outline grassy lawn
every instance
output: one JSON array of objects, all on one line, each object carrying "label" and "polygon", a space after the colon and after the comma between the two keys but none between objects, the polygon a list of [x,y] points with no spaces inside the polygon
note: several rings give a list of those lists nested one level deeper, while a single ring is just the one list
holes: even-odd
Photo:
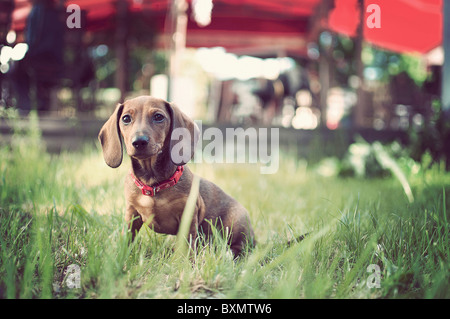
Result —
[{"label": "grassy lawn", "polygon": [[[257,165],[190,164],[193,171],[217,184],[243,204],[250,213],[258,244],[249,256],[235,262],[221,239],[206,245],[195,255],[188,257],[175,253],[176,238],[143,229],[134,243],[130,245],[122,232],[124,203],[123,180],[129,169],[128,160],[116,170],[106,167],[99,149],[88,148],[80,153],[47,154],[41,146],[38,134],[32,133],[27,136],[16,136],[11,146],[0,148],[0,298],[397,298],[450,298],[449,230],[450,174],[435,166],[424,170],[418,163],[416,172],[406,174],[415,199],[410,202],[398,180],[394,177],[365,179],[357,178],[323,177],[313,164],[282,153],[278,174],[261,175]],[[74,265],[79,268],[80,287],[69,287],[75,277],[69,270]],[[287,246],[286,241],[305,233],[311,233],[304,241]]]}]

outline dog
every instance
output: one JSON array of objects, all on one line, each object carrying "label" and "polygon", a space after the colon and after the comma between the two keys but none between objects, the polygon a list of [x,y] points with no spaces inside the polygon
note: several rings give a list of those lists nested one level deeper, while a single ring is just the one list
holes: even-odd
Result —
[{"label": "dog", "polygon": [[[177,235],[182,215],[192,184],[193,174],[185,164],[193,157],[199,134],[199,130],[196,124],[175,105],[164,100],[149,96],[141,96],[126,101],[118,105],[113,113],[100,130],[98,137],[101,144],[105,163],[114,169],[121,165],[123,157],[123,143],[131,161],[131,169],[125,180],[125,194],[126,202],[125,219],[133,240],[142,226],[146,224],[158,233]],[[195,242],[200,231],[208,237],[212,232],[211,227],[217,227],[221,234],[229,233],[228,244],[235,258],[241,256],[246,249],[253,247],[256,243],[248,212],[243,206],[212,182],[200,178],[199,193],[189,231],[191,242]],[[177,138],[173,133],[181,130],[189,133]],[[182,150],[183,155],[179,156],[177,150]]]}]

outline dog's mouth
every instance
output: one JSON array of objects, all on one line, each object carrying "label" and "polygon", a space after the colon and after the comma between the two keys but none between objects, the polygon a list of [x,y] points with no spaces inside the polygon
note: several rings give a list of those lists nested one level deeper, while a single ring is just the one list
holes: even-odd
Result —
[{"label": "dog's mouth", "polygon": [[140,160],[145,160],[155,156],[159,155],[162,151],[161,147],[157,144],[153,144],[155,145],[148,145],[147,147],[143,148],[134,148],[127,154],[131,157]]}]

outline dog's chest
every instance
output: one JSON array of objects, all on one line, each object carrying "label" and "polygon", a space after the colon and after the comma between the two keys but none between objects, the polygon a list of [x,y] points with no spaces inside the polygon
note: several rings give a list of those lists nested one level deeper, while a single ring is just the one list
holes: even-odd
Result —
[{"label": "dog's chest", "polygon": [[152,197],[148,196],[140,195],[137,198],[137,203],[139,207],[143,210],[149,210],[149,214],[152,211],[155,205],[155,201]]},{"label": "dog's chest", "polygon": [[178,228],[184,208],[186,201],[186,197],[178,198],[173,198],[162,196],[158,196],[157,198],[143,195],[137,198],[137,211],[141,216],[144,223],[146,223],[157,232],[168,234],[175,234],[178,232]]}]

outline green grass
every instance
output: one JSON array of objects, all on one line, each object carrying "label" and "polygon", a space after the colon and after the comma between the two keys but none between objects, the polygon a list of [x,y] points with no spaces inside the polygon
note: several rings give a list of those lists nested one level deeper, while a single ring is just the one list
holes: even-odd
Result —
[{"label": "green grass", "polygon": [[[195,255],[178,254],[176,237],[153,233],[150,229],[142,229],[135,242],[129,245],[127,236],[123,234],[124,224],[123,180],[128,170],[128,160],[116,170],[106,167],[99,149],[86,148],[83,152],[51,155],[44,152],[38,135],[34,133],[23,136],[17,135],[13,146],[0,148],[0,298],[313,298],[450,298],[449,227],[450,175],[436,166],[406,175],[415,198],[410,203],[400,183],[395,178],[371,179],[324,177],[317,173],[313,165],[286,154],[282,155],[278,174],[261,176],[256,165],[190,165],[192,170],[217,184],[243,204],[249,211],[258,242],[257,247],[245,258],[234,261],[223,240],[217,239],[201,248]],[[80,265],[81,288],[68,288],[67,283],[69,278],[68,267],[73,264]],[[371,281],[370,265],[378,265],[381,271],[380,288],[369,288],[366,283]],[[287,247],[285,243],[293,237],[310,232],[304,241]]]}]

